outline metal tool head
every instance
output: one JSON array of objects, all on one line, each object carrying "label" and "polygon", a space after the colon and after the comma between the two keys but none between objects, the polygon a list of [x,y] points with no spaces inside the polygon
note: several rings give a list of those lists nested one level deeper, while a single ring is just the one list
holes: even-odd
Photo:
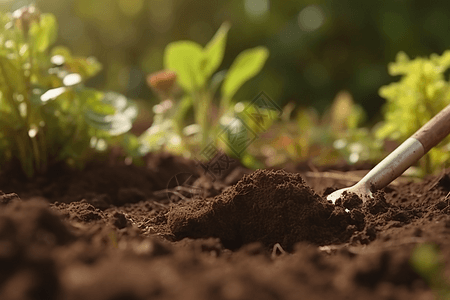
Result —
[{"label": "metal tool head", "polygon": [[353,193],[359,196],[364,203],[367,199],[372,199],[373,197],[372,193],[368,185],[363,182],[359,182],[351,187],[340,189],[332,193],[327,196],[327,200],[331,201],[333,204],[342,196],[344,192],[351,193]]}]

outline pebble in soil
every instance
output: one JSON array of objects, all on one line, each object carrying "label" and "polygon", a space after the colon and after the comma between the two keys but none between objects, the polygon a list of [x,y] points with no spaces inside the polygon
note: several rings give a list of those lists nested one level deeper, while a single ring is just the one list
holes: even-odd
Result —
[{"label": "pebble in soil", "polygon": [[228,188],[221,194],[213,198],[203,199],[196,199],[173,207],[169,212],[167,221],[169,228],[177,240],[187,237],[194,238],[201,238],[216,237],[220,238],[224,246],[230,249],[236,249],[246,244],[258,242],[269,248],[278,243],[286,250],[291,251],[295,243],[304,241],[319,245],[341,243],[349,239],[353,231],[364,228],[364,218],[356,220],[341,207],[335,206],[325,199],[316,194],[305,182],[299,174],[289,173],[282,170],[259,170],[249,175],[245,175],[237,184]]}]

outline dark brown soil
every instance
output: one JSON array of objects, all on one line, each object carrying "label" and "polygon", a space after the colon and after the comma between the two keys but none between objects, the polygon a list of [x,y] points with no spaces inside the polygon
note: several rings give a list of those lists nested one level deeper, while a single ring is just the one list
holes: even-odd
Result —
[{"label": "dark brown soil", "polygon": [[[434,299],[438,292],[449,288],[444,278],[450,278],[450,170],[419,181],[401,179],[375,195],[374,199],[363,204],[359,198],[349,194],[332,206],[321,194],[348,185],[348,174],[361,174],[353,170],[333,177],[328,170],[303,170],[299,173],[268,170],[250,171],[236,165],[225,171],[217,178],[210,178],[193,162],[166,155],[155,155],[150,157],[146,168],[126,166],[92,166],[82,173],[56,168],[47,176],[27,181],[11,173],[0,176],[0,247],[0,299],[112,299],[409,299]],[[439,285],[415,271],[411,262],[412,252],[425,242],[437,245],[440,263],[437,269],[443,279]]]},{"label": "dark brown soil", "polygon": [[226,248],[235,249],[254,242],[259,242],[271,249],[277,242],[286,250],[291,251],[296,242],[306,241],[318,245],[323,245],[346,242],[353,232],[346,230],[348,226],[352,225],[350,231],[364,228],[363,219],[356,220],[342,209],[335,209],[334,205],[328,202],[315,193],[305,183],[299,174],[288,173],[284,171],[259,170],[250,175],[246,175],[235,185],[228,188],[221,194],[209,200],[199,199],[190,201],[172,208],[168,215],[168,226],[177,239],[218,237]]}]

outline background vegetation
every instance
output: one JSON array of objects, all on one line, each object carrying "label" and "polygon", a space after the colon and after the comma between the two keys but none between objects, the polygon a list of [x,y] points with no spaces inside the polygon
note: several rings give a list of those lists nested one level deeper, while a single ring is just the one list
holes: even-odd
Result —
[{"label": "background vegetation", "polygon": [[[365,161],[377,162],[449,102],[450,88],[448,76],[450,35],[447,34],[450,22],[444,13],[450,5],[442,2],[429,5],[413,0],[367,3],[363,6],[358,1],[288,1],[252,0],[210,1],[176,0],[83,0],[63,1],[33,0],[40,10],[55,15],[59,28],[55,44],[68,47],[74,57],[97,57],[103,68],[96,76],[86,79],[85,86],[102,91],[114,91],[138,102],[141,109],[133,130],[131,148],[124,151],[136,157],[147,151],[164,150],[195,157],[212,139],[214,145],[225,149],[230,156],[230,142],[219,137],[218,132],[233,123],[233,130],[242,134],[241,138],[252,137],[252,143],[239,158],[249,167],[271,166],[291,160],[307,159],[320,164],[331,164],[343,158],[350,164]],[[251,124],[254,120],[245,120],[245,108],[262,92],[275,102],[282,118],[256,134]],[[447,140],[426,157],[421,167],[423,175],[448,165],[450,144]],[[161,80],[148,76],[162,69],[176,71],[178,88],[167,94],[150,87],[152,80]],[[253,48],[261,52],[247,76],[238,78],[249,65],[245,62],[237,69],[235,61],[249,62],[240,55]],[[0,0],[0,11],[13,11],[32,2],[28,0]],[[193,65],[196,71],[192,78],[203,79],[189,88],[189,72]],[[185,46],[200,60],[195,64],[185,52],[175,53]],[[232,97],[224,92],[229,82],[235,82]],[[165,80],[171,77],[170,73],[158,73]],[[395,141],[388,148],[385,140]]]},{"label": "background vegetation", "polygon": [[[241,51],[259,45],[268,46],[270,57],[262,73],[245,86],[236,96],[242,100],[255,96],[259,91],[263,90],[282,105],[292,101],[304,106],[314,106],[322,113],[340,90],[349,90],[356,102],[362,104],[371,119],[377,116],[383,101],[378,95],[378,89],[392,80],[388,74],[386,64],[394,60],[398,51],[405,51],[410,57],[427,56],[432,53],[441,54],[450,44],[450,20],[445,13],[450,7],[450,2],[441,1],[431,4],[416,0],[382,1],[370,1],[363,4],[357,0],[337,1],[300,0],[294,1],[246,0],[215,1],[169,0],[69,0],[62,1],[37,0],[36,4],[42,11],[55,14],[60,28],[57,44],[68,46],[76,56],[96,56],[105,68],[90,84],[97,88],[114,90],[133,98],[156,99],[145,83],[145,75],[163,68],[163,48],[172,41],[187,39],[205,45],[224,21],[229,21],[231,25],[223,65],[228,66]],[[0,7],[1,11],[10,11],[30,3],[22,0],[1,0]]]}]

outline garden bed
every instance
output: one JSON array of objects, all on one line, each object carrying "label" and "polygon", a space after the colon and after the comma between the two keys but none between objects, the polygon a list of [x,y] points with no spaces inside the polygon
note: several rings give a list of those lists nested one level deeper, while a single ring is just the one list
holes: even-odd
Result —
[{"label": "garden bed", "polygon": [[147,160],[147,167],[95,165],[82,172],[54,169],[46,176],[27,181],[14,176],[2,176],[0,184],[0,260],[0,299],[293,299],[434,299],[436,290],[445,290],[445,283],[437,286],[415,271],[412,256],[418,245],[428,243],[439,245],[439,254],[442,258],[441,275],[449,275],[448,260],[450,256],[450,214],[450,170],[417,182],[402,178],[375,195],[375,199],[362,204],[360,200],[350,195],[335,206],[327,202],[322,195],[350,184],[362,176],[364,170],[357,171],[342,167],[338,171],[291,166],[284,171],[265,170],[253,172],[234,164],[217,177],[205,176],[195,162],[167,155],[152,155]]}]

